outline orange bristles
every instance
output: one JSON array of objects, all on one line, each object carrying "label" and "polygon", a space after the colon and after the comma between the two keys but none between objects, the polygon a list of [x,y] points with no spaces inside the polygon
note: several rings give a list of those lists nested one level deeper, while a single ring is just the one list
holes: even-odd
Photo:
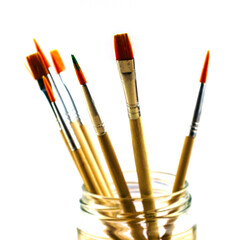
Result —
[{"label": "orange bristles", "polygon": [[32,73],[33,77],[37,80],[41,79],[44,74],[45,77],[48,73],[47,69],[44,64],[43,60],[40,54],[39,53],[35,53],[30,55],[26,58]]},{"label": "orange bristles", "polygon": [[114,44],[115,50],[116,60],[130,60],[134,58],[133,53],[133,52],[130,40],[127,33],[123,34],[118,34],[114,36]]},{"label": "orange bristles", "polygon": [[39,52],[39,53],[41,56],[43,60],[46,67],[47,68],[51,67],[50,66],[50,65],[46,57],[40,47],[35,39],[33,39],[37,52]]},{"label": "orange bristles", "polygon": [[55,49],[55,50],[50,51],[50,53],[55,69],[58,74],[65,70],[65,66],[59,53],[58,50]]},{"label": "orange bristles", "polygon": [[85,85],[87,82],[83,73],[74,55],[71,55],[73,63],[76,73],[76,74],[81,85]]},{"label": "orange bristles", "polygon": [[45,88],[47,92],[50,102],[55,102],[56,101],[54,95],[52,91],[52,89],[46,77],[44,76],[42,76],[43,82],[44,82]]},{"label": "orange bristles", "polygon": [[209,49],[206,55],[204,64],[201,75],[200,80],[201,83],[206,83],[207,77],[208,68],[209,62],[209,58],[210,54]]}]

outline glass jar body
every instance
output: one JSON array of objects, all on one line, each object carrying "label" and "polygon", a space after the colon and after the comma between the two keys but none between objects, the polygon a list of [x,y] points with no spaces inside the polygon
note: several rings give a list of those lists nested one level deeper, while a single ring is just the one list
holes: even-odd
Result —
[{"label": "glass jar body", "polygon": [[[172,187],[174,182],[175,176],[171,174],[158,172],[151,172],[154,197],[142,199],[139,192],[137,176],[135,172],[126,172],[125,177],[132,197],[128,199],[110,198],[88,193],[83,187],[82,197],[80,201],[81,211],[81,221],[78,230],[78,240],[112,239],[125,240],[137,239],[138,240],[152,239],[175,240],[196,240],[196,226],[193,222],[191,214],[191,196],[188,190],[188,185],[186,182],[184,189],[175,193],[171,193]],[[144,201],[154,201],[155,205],[155,209],[148,211],[144,211]],[[133,212],[124,212],[122,209],[122,204],[133,204],[135,209]]]}]

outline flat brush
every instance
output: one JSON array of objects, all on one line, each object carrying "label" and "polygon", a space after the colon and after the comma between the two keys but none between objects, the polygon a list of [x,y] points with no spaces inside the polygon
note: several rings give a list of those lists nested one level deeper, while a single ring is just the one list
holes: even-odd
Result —
[{"label": "flat brush", "polygon": [[77,108],[69,90],[63,80],[61,73],[65,70],[65,66],[61,57],[58,51],[53,49],[50,53],[55,69],[65,90],[70,101],[75,115],[77,119],[78,120],[70,122],[72,128],[80,144],[87,159],[97,181],[102,191],[104,196],[113,196],[111,189],[101,164],[100,159],[99,159],[94,146],[92,142],[89,134],[86,127],[83,124],[80,118]]},{"label": "flat brush", "polygon": [[43,75],[43,79],[45,87],[52,105],[52,108],[55,114],[58,123],[61,130],[60,131],[66,145],[80,174],[84,184],[87,190],[93,193],[97,194],[101,193],[100,188],[99,190],[98,185],[90,168],[84,154],[77,141],[74,137],[74,134],[71,133],[71,129],[67,127],[66,123],[62,117],[60,112],[57,106],[56,101],[51,88],[46,78]]},{"label": "flat brush", "polygon": [[[103,123],[98,112],[92,97],[88,88],[86,79],[74,55],[71,55],[74,67],[85,98],[89,114],[99,142],[104,156],[110,173],[116,190],[119,197],[122,198],[121,204],[124,212],[129,213],[135,213],[136,211],[134,204],[131,200],[131,196],[126,182],[118,160],[116,154],[109,137],[106,131]],[[134,239],[145,239],[140,226],[134,223],[129,222]]]},{"label": "flat brush", "polygon": [[[127,34],[118,34],[114,36],[114,42],[115,52],[118,68],[124,91],[126,101],[131,132],[133,150],[136,168],[138,177],[140,193],[142,198],[146,200],[143,201],[143,206],[145,211],[154,210],[155,208],[155,203],[152,198],[153,196],[152,183],[145,142],[141,118],[140,108],[138,98],[137,86],[136,79],[135,66],[133,52],[130,40]],[[149,239],[157,239],[159,234],[155,231],[149,229],[148,233],[149,235]],[[149,228],[154,227],[158,228],[156,225],[152,224]]]},{"label": "flat brush", "polygon": [[35,53],[30,55],[26,57],[30,69],[25,65],[27,69],[32,76],[38,83],[40,89],[43,93],[47,99],[51,107],[52,107],[50,100],[45,87],[42,76],[43,77],[48,75],[48,72],[43,62],[43,60],[40,54],[39,53]]},{"label": "flat brush", "polygon": [[[208,51],[206,55],[201,75],[200,80],[200,87],[197,99],[195,108],[189,133],[185,138],[182,150],[178,167],[173,187],[172,192],[174,193],[181,190],[184,186],[188,168],[194,141],[196,136],[200,119],[205,92],[207,76],[209,62],[210,52]],[[173,225],[174,219],[171,220],[166,223],[166,232],[162,238],[163,239],[171,239],[171,235],[174,227]],[[171,201],[170,199],[170,205],[174,200],[173,198]]]}]

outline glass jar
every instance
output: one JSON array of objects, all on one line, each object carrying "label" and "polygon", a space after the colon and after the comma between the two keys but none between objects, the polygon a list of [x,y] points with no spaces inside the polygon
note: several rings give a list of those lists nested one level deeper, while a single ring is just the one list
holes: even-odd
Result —
[{"label": "glass jar", "polygon": [[[172,187],[174,182],[175,176],[171,174],[159,172],[152,172],[151,174],[155,205],[155,209],[150,211],[144,212],[142,202],[149,199],[142,199],[139,192],[137,176],[136,172],[125,172],[124,175],[128,185],[131,195],[130,199],[109,198],[89,193],[83,187],[82,196],[80,201],[81,217],[81,221],[78,230],[78,240],[112,239],[125,240],[138,239],[136,240],[153,239],[161,239],[165,240],[169,239],[174,240],[196,240],[196,227],[191,216],[191,196],[188,190],[188,183],[186,182],[184,188],[180,191],[175,193],[171,193]],[[124,204],[129,201],[134,204],[136,211],[129,213],[123,212],[121,205],[124,200]]]}]

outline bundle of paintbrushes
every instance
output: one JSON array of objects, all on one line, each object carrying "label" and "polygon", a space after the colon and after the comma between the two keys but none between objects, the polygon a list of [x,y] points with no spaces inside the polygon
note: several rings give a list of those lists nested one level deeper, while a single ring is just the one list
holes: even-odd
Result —
[{"label": "bundle of paintbrushes", "polygon": [[[87,81],[74,55],[71,55],[73,64],[85,99],[89,115],[111,176],[111,180],[107,176],[85,125],[81,121],[78,111],[72,96],[62,76],[62,72],[65,71],[65,66],[57,50],[50,51],[50,53],[56,73],[53,74],[49,63],[43,52],[35,40],[34,41],[37,52],[26,57],[32,75],[37,82],[48,102],[59,126],[60,133],[73,160],[80,174],[86,190],[92,193],[108,197],[114,197],[116,193],[120,199],[126,199],[121,204],[122,212],[136,214],[136,209],[131,199],[131,194],[123,172],[121,168],[113,146],[88,87]],[[146,213],[155,209],[155,203],[153,199],[153,194],[152,181],[145,142],[138,97],[136,76],[134,58],[131,44],[127,34],[114,35],[114,44],[117,64],[125,96],[132,140],[132,145],[134,156],[138,181],[140,196],[143,200],[142,204],[145,215]],[[209,51],[207,53],[200,79],[201,85],[197,101],[189,134],[185,139],[181,156],[173,187],[172,192],[176,192],[180,190],[184,187],[185,179],[192,149],[200,118],[206,83],[209,58]],[[147,239],[170,239],[172,228],[168,228],[163,236],[159,235],[158,231],[151,231],[158,228],[156,220],[148,221],[147,228]],[[133,239],[146,239],[141,230],[135,223],[129,223]],[[112,188],[110,182],[113,182],[114,189]],[[58,76],[55,80],[53,76]],[[170,222],[173,226],[174,221]],[[71,109],[69,112],[69,105]]]}]

